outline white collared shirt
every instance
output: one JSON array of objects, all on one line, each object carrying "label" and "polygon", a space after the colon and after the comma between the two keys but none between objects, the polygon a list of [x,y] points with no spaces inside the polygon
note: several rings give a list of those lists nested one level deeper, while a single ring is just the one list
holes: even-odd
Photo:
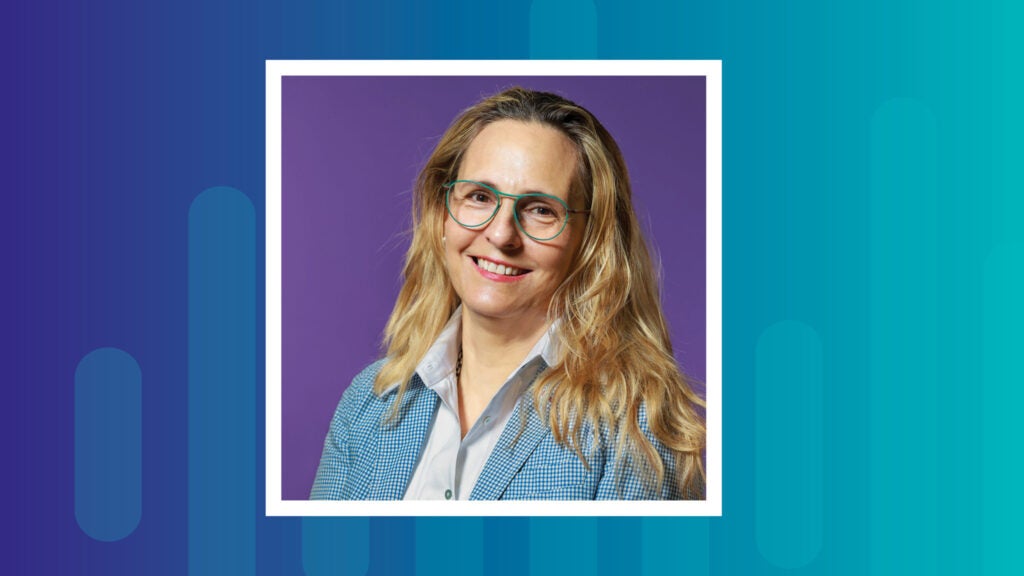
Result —
[{"label": "white collared shirt", "polygon": [[510,419],[517,401],[538,372],[554,363],[557,352],[553,325],[545,332],[494,396],[465,436],[461,437],[457,385],[455,373],[460,342],[462,309],[460,305],[416,370],[425,385],[439,396],[441,401],[429,427],[426,443],[404,496],[405,500],[424,499],[461,500],[468,499],[498,439]]}]

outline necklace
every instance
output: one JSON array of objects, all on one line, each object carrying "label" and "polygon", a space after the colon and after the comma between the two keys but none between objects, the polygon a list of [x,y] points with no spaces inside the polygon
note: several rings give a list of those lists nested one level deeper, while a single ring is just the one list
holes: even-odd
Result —
[{"label": "necklace", "polygon": [[455,371],[456,379],[456,383],[458,384],[460,380],[463,360],[463,351],[460,345],[460,348],[458,354],[456,367]]}]

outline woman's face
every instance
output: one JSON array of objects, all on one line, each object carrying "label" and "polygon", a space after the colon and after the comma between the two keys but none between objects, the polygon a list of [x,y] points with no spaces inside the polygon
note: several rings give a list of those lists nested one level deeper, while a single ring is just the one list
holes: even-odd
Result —
[{"label": "woman's face", "polygon": [[[468,314],[494,319],[510,319],[523,321],[526,328],[545,318],[551,297],[567,275],[574,255],[579,247],[584,227],[579,215],[570,216],[568,224],[559,236],[544,242],[533,240],[518,228],[514,219],[512,198],[502,197],[500,210],[486,226],[473,229],[465,228],[446,215],[445,229],[445,260],[450,279]],[[457,179],[482,182],[504,193],[517,194],[540,192],[562,198],[571,209],[582,209],[569,201],[570,187],[576,171],[576,153],[570,140],[555,129],[542,124],[504,120],[488,124],[475,138],[465,153]],[[506,267],[505,272],[489,270],[494,264]]]}]

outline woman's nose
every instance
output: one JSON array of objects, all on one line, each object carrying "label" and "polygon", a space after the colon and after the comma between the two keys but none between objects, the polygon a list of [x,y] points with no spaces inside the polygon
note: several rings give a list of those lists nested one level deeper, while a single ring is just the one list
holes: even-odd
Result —
[{"label": "woman's nose", "polygon": [[522,240],[519,229],[517,227],[514,214],[515,202],[506,199],[502,203],[498,211],[487,227],[486,234],[487,239],[498,246],[509,248],[516,247],[521,244]]}]

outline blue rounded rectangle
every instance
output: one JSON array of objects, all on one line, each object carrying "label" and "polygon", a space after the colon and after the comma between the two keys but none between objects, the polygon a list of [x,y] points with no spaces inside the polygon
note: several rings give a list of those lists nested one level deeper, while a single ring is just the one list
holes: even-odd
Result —
[{"label": "blue rounded rectangle", "polygon": [[134,531],[140,521],[142,505],[141,488],[141,370],[133,357],[118,348],[99,348],[81,359],[75,373],[75,517],[82,531],[95,540],[112,541],[123,539]]}]

